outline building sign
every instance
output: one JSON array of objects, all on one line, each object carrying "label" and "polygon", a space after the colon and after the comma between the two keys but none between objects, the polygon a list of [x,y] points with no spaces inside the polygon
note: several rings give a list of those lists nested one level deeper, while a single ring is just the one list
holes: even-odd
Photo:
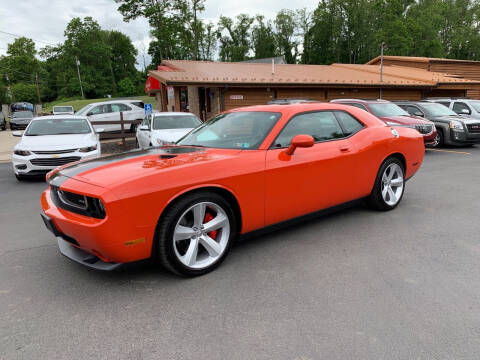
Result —
[{"label": "building sign", "polygon": [[173,98],[174,100],[174,88],[170,86],[168,86],[167,89],[167,95],[168,99],[172,100]]},{"label": "building sign", "polygon": [[230,95],[230,99],[233,100],[243,100],[243,95]]}]

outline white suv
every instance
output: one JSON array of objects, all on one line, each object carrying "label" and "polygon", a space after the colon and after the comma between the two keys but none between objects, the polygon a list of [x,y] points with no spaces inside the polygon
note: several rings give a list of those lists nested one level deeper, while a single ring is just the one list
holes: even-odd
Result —
[{"label": "white suv", "polygon": [[480,120],[480,100],[476,100],[467,98],[428,98],[427,101],[439,103],[447,107],[452,110],[459,115],[461,115]]},{"label": "white suv", "polygon": [[[87,105],[74,114],[76,115],[83,116],[87,116],[94,128],[102,128],[106,131],[121,131],[121,124],[106,124],[96,125],[95,123],[99,121],[110,121],[114,122],[120,120],[120,112],[123,112],[123,120],[143,120],[145,116],[144,103],[139,100],[114,100],[110,101],[94,103]],[[125,129],[134,132],[136,128],[135,124],[125,125]]]}]

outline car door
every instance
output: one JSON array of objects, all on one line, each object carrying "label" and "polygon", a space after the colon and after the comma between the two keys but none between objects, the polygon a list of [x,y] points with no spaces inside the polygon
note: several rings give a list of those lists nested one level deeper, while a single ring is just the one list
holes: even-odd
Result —
[{"label": "car door", "polygon": [[[147,115],[144,119],[141,125],[141,126],[137,127],[137,139],[140,147],[144,148],[150,146],[151,125],[151,115]],[[142,129],[140,128],[144,126],[148,126],[148,130],[140,130]]]},{"label": "car door", "polygon": [[110,109],[110,105],[108,104],[100,104],[102,105],[97,105],[92,108],[92,109],[88,111],[88,118],[94,127],[95,129],[102,128],[106,131],[111,131],[111,126],[107,124],[97,124],[99,125],[95,124],[100,121],[106,121],[110,120],[108,118],[111,111]]},{"label": "car door", "polygon": [[[334,111],[316,111],[296,115],[290,119],[267,152],[266,157],[265,219],[267,225],[276,223],[352,200],[358,196],[354,185],[352,188],[352,180],[355,176],[358,165],[355,161],[356,150],[353,143],[340,125]],[[292,156],[288,156],[285,152],[293,136],[305,133],[314,137],[316,143],[310,148],[297,148]]]},{"label": "car door", "polygon": [[[117,122],[120,121],[120,117],[122,116],[120,114],[122,111],[123,115],[123,120],[132,120],[130,114],[131,108],[124,104],[120,103],[114,103],[112,104],[111,105],[111,115],[109,116],[109,120],[113,122]],[[112,124],[112,128],[111,126],[112,131],[120,131],[121,129],[121,124],[117,123],[119,124]],[[131,124],[124,124],[124,129],[125,131],[129,131]]]},{"label": "car door", "polygon": [[425,117],[424,113],[422,112],[420,108],[414,105],[398,105],[402,108],[407,111],[410,115],[414,116]]}]

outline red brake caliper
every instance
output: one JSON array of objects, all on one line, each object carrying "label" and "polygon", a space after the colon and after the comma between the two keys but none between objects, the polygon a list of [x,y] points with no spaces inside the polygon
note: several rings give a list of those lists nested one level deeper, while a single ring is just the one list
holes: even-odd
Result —
[{"label": "red brake caliper", "polygon": [[[208,223],[210,221],[214,218],[208,211],[205,215],[204,222],[204,224]],[[208,233],[207,233],[212,239],[216,239],[217,234],[217,230],[215,230]]]}]

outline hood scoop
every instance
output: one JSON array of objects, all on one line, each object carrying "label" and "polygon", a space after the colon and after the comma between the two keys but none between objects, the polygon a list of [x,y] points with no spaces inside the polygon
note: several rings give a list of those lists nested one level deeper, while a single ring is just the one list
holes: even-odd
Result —
[{"label": "hood scoop", "polygon": [[163,154],[158,156],[160,157],[158,158],[163,159],[171,159],[177,157],[177,155],[171,154]]}]

